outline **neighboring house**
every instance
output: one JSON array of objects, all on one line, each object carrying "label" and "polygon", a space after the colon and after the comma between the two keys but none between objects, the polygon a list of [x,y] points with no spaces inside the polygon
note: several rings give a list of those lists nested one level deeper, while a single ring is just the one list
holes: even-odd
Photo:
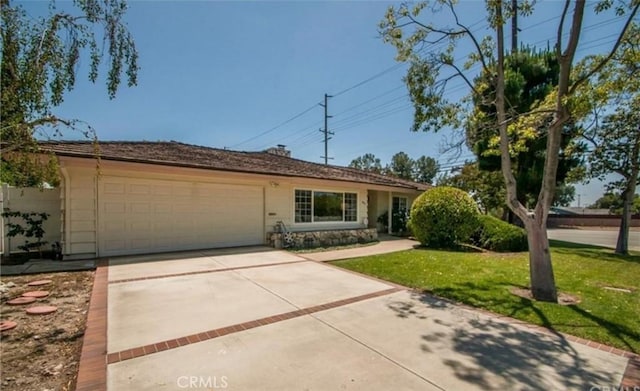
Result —
[{"label": "neighboring house", "polygon": [[278,244],[273,235],[280,220],[292,232],[313,232],[311,239],[328,232],[338,238],[361,231],[376,234],[376,223],[379,216],[394,206],[410,207],[413,200],[430,186],[350,168],[312,163],[291,158],[282,145],[264,152],[239,152],[173,142],[100,142],[98,149],[92,142],[61,141],[41,143],[41,148],[58,156],[61,174],[61,217],[63,252],[66,258],[97,257],[247,245]]}]

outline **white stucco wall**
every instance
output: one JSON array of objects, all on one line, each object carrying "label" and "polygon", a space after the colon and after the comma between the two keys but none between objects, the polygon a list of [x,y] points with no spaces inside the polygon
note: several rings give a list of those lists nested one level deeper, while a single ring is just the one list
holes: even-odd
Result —
[{"label": "white stucco wall", "polygon": [[[278,221],[283,221],[290,231],[367,228],[366,219],[375,220],[378,216],[369,216],[368,193],[370,185],[327,180],[301,178],[279,177],[264,175],[227,172],[136,163],[102,161],[97,171],[95,159],[60,158],[64,186],[63,190],[64,252],[68,258],[87,257],[99,255],[99,225],[100,215],[98,208],[100,197],[99,177],[117,177],[138,178],[145,181],[151,180],[253,186],[261,188],[264,195],[262,236],[266,244],[267,233],[274,231],[274,227]],[[296,189],[344,192],[353,192],[358,194],[358,216],[355,222],[310,223],[302,224],[294,222],[294,195]],[[387,199],[381,199],[377,202],[387,204]],[[385,194],[394,189],[389,187]],[[380,190],[385,187],[377,186]]]}]

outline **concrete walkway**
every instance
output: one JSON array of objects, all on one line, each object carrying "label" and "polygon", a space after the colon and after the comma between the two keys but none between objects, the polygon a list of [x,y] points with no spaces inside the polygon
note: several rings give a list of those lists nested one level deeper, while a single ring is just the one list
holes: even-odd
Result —
[{"label": "concrete walkway", "polygon": [[388,253],[407,250],[411,249],[420,244],[417,241],[389,236],[382,236],[379,243],[372,245],[353,248],[348,249],[344,249],[306,253],[301,253],[300,256],[310,260],[322,262],[368,256]]},{"label": "concrete walkway", "polygon": [[[207,251],[112,259],[108,268],[99,267],[97,274],[101,280],[94,285],[90,323],[84,343],[90,360],[106,350],[109,354],[84,371],[81,362],[78,389],[139,390],[225,389],[232,390],[418,390],[474,390],[537,389],[588,390],[594,387],[619,387],[625,375],[630,355],[601,345],[587,346],[587,341],[533,329],[517,321],[475,310],[325,264],[305,259],[295,254],[259,247],[244,249]],[[95,289],[106,292],[102,299]],[[389,250],[382,242],[378,250]]]}]

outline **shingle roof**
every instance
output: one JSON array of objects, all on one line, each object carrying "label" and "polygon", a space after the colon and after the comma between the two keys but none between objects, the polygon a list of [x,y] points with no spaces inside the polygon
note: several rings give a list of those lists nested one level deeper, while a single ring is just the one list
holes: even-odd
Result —
[{"label": "shingle roof", "polygon": [[[322,179],[371,184],[419,190],[427,190],[430,185],[400,179],[347,167],[319,164],[264,152],[246,152],[227,150],[186,144],[173,141],[168,142],[126,141],[100,141],[98,149],[99,159],[108,160],[123,161],[227,171],[307,178]],[[47,141],[40,143],[41,148],[61,156],[65,156],[96,159],[96,151],[92,141]]]}]

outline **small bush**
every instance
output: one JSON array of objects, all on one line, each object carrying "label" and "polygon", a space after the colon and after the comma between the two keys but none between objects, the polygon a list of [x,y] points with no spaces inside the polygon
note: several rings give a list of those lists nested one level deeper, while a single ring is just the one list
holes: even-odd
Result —
[{"label": "small bush", "polygon": [[472,243],[482,248],[493,251],[502,252],[515,252],[526,251],[528,248],[527,235],[525,230],[519,227],[510,224],[492,216],[482,214],[479,218],[480,224],[477,230],[472,236]]},{"label": "small bush", "polygon": [[468,242],[472,233],[477,230],[479,212],[476,204],[470,196],[462,190],[450,187],[435,187],[420,195],[413,203],[410,215],[409,226],[417,240],[426,246],[438,248],[449,248],[461,243]]}]

